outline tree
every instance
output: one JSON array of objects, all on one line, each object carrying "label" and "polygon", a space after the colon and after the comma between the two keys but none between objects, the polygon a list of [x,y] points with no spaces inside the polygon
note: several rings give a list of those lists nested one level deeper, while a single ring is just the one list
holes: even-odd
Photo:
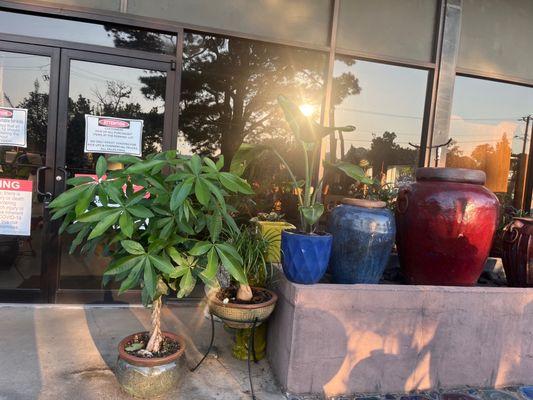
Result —
[{"label": "tree", "polygon": [[380,177],[386,173],[389,165],[416,165],[417,150],[408,148],[404,148],[394,142],[398,136],[393,132],[386,131],[380,136],[374,135],[368,155],[369,160],[373,168],[373,177]]}]

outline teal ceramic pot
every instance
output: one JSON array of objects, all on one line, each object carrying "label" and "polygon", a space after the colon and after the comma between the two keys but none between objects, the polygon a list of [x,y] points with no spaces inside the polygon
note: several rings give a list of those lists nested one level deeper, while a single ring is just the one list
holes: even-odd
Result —
[{"label": "teal ceramic pot", "polygon": [[353,284],[358,283],[375,284],[379,282],[386,267],[395,239],[395,225],[393,212],[386,208],[386,202],[347,198],[342,200],[341,205],[334,208],[329,219],[328,230],[333,236],[332,252],[330,262],[330,269],[334,283]]},{"label": "teal ceramic pot", "polygon": [[144,358],[136,357],[125,352],[124,348],[134,335],[129,336],[121,341],[119,345],[119,353],[115,373],[118,381],[124,390],[129,394],[137,398],[143,398],[148,399],[160,397],[176,389],[185,370],[185,363],[183,355],[185,350],[185,341],[181,337],[169,332],[163,332],[163,335],[174,340],[179,342],[180,349],[175,353],[163,358]]}]

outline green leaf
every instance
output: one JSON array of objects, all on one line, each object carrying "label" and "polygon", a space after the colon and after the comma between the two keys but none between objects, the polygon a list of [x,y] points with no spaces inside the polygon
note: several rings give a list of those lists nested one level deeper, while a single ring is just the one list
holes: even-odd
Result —
[{"label": "green leaf", "polygon": [[144,259],[141,258],[137,263],[131,270],[128,276],[122,283],[119,289],[119,295],[126,291],[138,285],[142,268],[144,264]]},{"label": "green leaf", "polygon": [[196,197],[201,204],[205,206],[207,206],[209,203],[211,196],[206,184],[205,183],[205,179],[201,177],[200,177],[196,180],[195,187],[195,193]]},{"label": "green leaf", "polygon": [[97,187],[96,185],[91,185],[93,186],[89,189],[83,192],[83,193],[78,200],[76,204],[75,209],[76,216],[79,216],[83,214],[87,209],[89,205],[94,199],[94,195]]},{"label": "green leaf", "polygon": [[154,214],[146,207],[142,205],[138,204],[136,205],[127,207],[128,212],[129,212],[134,216],[140,218],[150,218],[154,216]]},{"label": "green leaf", "polygon": [[121,258],[109,264],[108,268],[104,271],[104,275],[116,275],[127,271],[132,268],[140,261],[144,260],[142,256],[136,255],[130,255]]},{"label": "green leaf", "polygon": [[218,169],[215,163],[208,157],[204,157],[203,160],[204,164],[208,167],[214,171],[218,171]]},{"label": "green leaf", "polygon": [[211,238],[212,242],[217,241],[220,235],[222,228],[222,217],[219,210],[215,210],[212,216],[207,216],[207,225]]},{"label": "green leaf", "polygon": [[209,242],[204,241],[200,241],[195,244],[191,250],[189,250],[189,254],[193,255],[194,256],[199,256],[205,254],[209,249],[213,247],[213,244]]},{"label": "green leaf", "polygon": [[215,278],[218,268],[219,259],[215,248],[211,248],[207,254],[207,263],[206,267],[202,273],[203,276],[209,281]]},{"label": "green leaf", "polygon": [[[137,351],[143,348],[145,345],[144,343],[136,342],[134,344],[133,342],[130,346],[126,347],[125,348],[126,351],[132,352]],[[122,286],[121,289],[122,291]],[[120,294],[120,291],[119,292]]]},{"label": "green leaf", "polygon": [[135,255],[141,255],[145,254],[145,250],[143,246],[139,243],[135,241],[131,240],[122,240],[121,243],[122,247],[129,253]]},{"label": "green leaf", "polygon": [[125,173],[130,174],[136,174],[145,172],[155,167],[161,166],[167,163],[166,162],[165,160],[161,160],[153,159],[146,161],[142,161],[132,165],[125,170]]},{"label": "green leaf", "polygon": [[223,186],[229,190],[233,192],[237,192],[245,194],[254,194],[254,193],[249,184],[243,179],[231,173],[225,172],[221,172],[219,175],[219,179]]},{"label": "green leaf", "polygon": [[312,206],[308,207],[301,206],[300,211],[305,220],[309,226],[314,226],[318,221],[324,212],[324,208],[323,204],[317,203]]},{"label": "green leaf", "polygon": [[73,210],[72,209],[71,207],[65,207],[60,209],[55,209],[51,211],[52,213],[51,221],[52,220],[56,220],[64,216]]},{"label": "green leaf", "polygon": [[215,247],[218,255],[224,267],[230,274],[234,278],[240,283],[247,284],[247,278],[242,267],[242,260],[240,261],[232,256],[231,254],[225,252],[223,248],[219,247],[222,245],[218,244]]},{"label": "green leaf", "polygon": [[119,219],[119,223],[121,231],[129,238],[133,235],[134,225],[134,223],[132,218],[130,214],[126,211],[124,211],[121,215]]},{"label": "green leaf", "polygon": [[190,159],[189,165],[190,167],[192,172],[196,175],[197,175],[200,173],[202,164],[201,165],[201,160],[199,156],[197,155],[193,155]]},{"label": "green leaf", "polygon": [[160,271],[168,275],[172,274],[173,273],[175,268],[174,268],[170,262],[166,260],[162,257],[153,255],[148,256],[152,265]]},{"label": "green leaf", "polygon": [[375,180],[367,176],[362,168],[354,164],[346,162],[341,162],[334,164],[325,161],[323,165],[327,168],[334,168],[339,170],[345,173],[349,177],[361,183],[371,185],[376,183]]},{"label": "green leaf", "polygon": [[68,185],[77,186],[87,183],[94,183],[95,181],[96,180],[91,177],[87,176],[82,176],[78,177],[70,178],[66,181]]},{"label": "green leaf", "polygon": [[195,179],[194,177],[190,177],[175,187],[172,193],[170,203],[170,209],[175,210],[181,205],[190,193]]},{"label": "green leaf", "polygon": [[134,164],[142,162],[143,161],[139,158],[134,156],[128,155],[113,155],[108,158],[108,161],[111,162],[127,164]]},{"label": "green leaf", "polygon": [[107,162],[104,156],[100,156],[97,161],[96,166],[96,173],[98,177],[98,178],[102,178],[103,174],[104,176],[107,170]]},{"label": "green leaf", "polygon": [[48,206],[53,209],[66,207],[76,202],[79,198],[79,197],[84,191],[89,189],[96,184],[94,181],[92,183],[88,183],[80,185],[81,186],[76,186],[64,192],[55,199]]},{"label": "green leaf", "polygon": [[167,253],[171,258],[177,265],[182,266],[186,265],[186,261],[184,257],[181,255],[182,254],[175,249],[177,248],[172,247],[168,247],[166,250]]},{"label": "green leaf", "polygon": [[121,212],[122,211],[118,210],[113,213],[103,218],[94,228],[90,234],[88,238],[88,240],[95,238],[101,235],[109,228],[114,224],[116,223],[120,215]]},{"label": "green leaf", "polygon": [[95,222],[100,221],[108,215],[109,215],[117,211],[117,208],[97,207],[77,217],[78,222]]},{"label": "green leaf", "polygon": [[196,278],[192,275],[192,271],[189,269],[181,279],[180,282],[180,289],[177,295],[178,298],[182,298],[185,297],[191,293],[194,288],[196,284]]},{"label": "green leaf", "polygon": [[154,299],[156,292],[156,286],[157,284],[156,279],[156,275],[154,271],[152,266],[147,258],[145,261],[144,272],[144,284],[150,298],[152,300]]}]

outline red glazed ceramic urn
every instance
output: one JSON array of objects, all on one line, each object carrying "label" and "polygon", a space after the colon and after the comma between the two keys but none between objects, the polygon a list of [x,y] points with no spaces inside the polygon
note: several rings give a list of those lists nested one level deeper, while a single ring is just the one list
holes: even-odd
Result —
[{"label": "red glazed ceramic urn", "polygon": [[515,287],[533,287],[533,218],[525,217],[517,217],[509,224],[504,229],[503,238],[503,255],[502,259],[508,284]]},{"label": "red glazed ceramic urn", "polygon": [[425,285],[474,285],[481,274],[490,250],[496,227],[499,210],[498,198],[484,186],[486,177],[484,171],[452,168],[419,168],[416,173],[416,182],[401,189],[398,194],[396,211],[398,252],[403,273],[410,283]]}]

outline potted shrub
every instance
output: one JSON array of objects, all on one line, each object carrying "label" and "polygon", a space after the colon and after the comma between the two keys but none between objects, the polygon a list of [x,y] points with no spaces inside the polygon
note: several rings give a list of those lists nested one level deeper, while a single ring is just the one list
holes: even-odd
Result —
[{"label": "potted shrub", "polygon": [[[300,221],[300,230],[284,230],[281,235],[282,266],[285,274],[289,280],[296,283],[311,284],[318,282],[324,274],[327,268],[331,250],[332,238],[330,234],[316,230],[317,223],[324,212],[324,206],[319,200],[319,194],[322,190],[323,178],[313,186],[314,177],[318,161],[321,142],[323,137],[337,130],[349,129],[335,127],[329,128],[323,127],[302,114],[298,106],[282,96],[278,96],[278,101],[284,112],[285,117],[293,133],[295,140],[301,145],[302,157],[305,167],[305,176],[303,181],[299,181],[286,161],[275,148],[263,145],[243,144],[232,161],[232,168],[236,171],[243,170],[259,152],[270,151],[277,157],[287,170],[298,198],[298,206]],[[364,171],[358,166],[344,162],[324,165],[336,168],[361,183],[372,184],[373,180],[365,175]]]},{"label": "potted shrub", "polygon": [[[254,348],[257,361],[266,356],[266,325],[265,321],[274,309],[277,299],[276,293],[266,289],[272,277],[271,265],[267,261],[267,256],[270,244],[270,240],[261,235],[254,226],[242,226],[239,231],[232,231],[227,233],[226,238],[236,249],[243,261],[243,269],[248,281],[252,288],[253,296],[249,301],[238,300],[235,295],[239,283],[232,278],[223,279],[229,283],[227,287],[217,288],[210,298],[209,304],[211,312],[219,317],[224,319],[227,326],[235,328],[235,344],[232,350],[233,356],[238,359],[247,360],[248,354],[248,345],[252,330],[249,323],[242,323],[238,321],[253,321],[255,317],[260,316],[261,320],[257,322],[254,334]],[[232,320],[227,320],[228,316]]]},{"label": "potted shrub", "polygon": [[266,259],[267,262],[275,263],[279,263],[281,259],[280,254],[281,232],[287,229],[295,229],[296,227],[283,219],[283,215],[275,212],[268,213],[258,213],[257,216],[251,219],[252,223],[256,224],[261,235],[268,240],[269,244]]},{"label": "potted shrub", "polygon": [[[74,186],[62,194],[50,204],[54,219],[64,218],[59,233],[65,231],[76,235],[70,248],[71,252],[83,243],[82,251],[93,251],[99,245],[112,259],[104,274],[105,281],[113,279],[121,283],[119,293],[141,287],[142,302],[152,309],[150,332],[138,332],[120,341],[116,375],[123,388],[132,395],[142,397],[156,397],[174,388],[181,373],[179,365],[186,346],[183,338],[173,333],[161,331],[160,319],[163,296],[175,291],[178,298],[189,295],[198,280],[208,283],[214,279],[221,264],[246,293],[251,292],[242,264],[242,259],[234,245],[222,238],[222,231],[239,231],[229,211],[225,198],[232,194],[252,194],[250,186],[241,178],[231,173],[222,171],[223,161],[222,156],[216,163],[209,159],[196,156],[188,158],[178,155],[175,150],[149,156],[145,159],[129,156],[100,157],[96,165],[97,180],[86,176],[69,179],[68,183]],[[122,168],[109,171],[108,162],[124,164]]]}]

